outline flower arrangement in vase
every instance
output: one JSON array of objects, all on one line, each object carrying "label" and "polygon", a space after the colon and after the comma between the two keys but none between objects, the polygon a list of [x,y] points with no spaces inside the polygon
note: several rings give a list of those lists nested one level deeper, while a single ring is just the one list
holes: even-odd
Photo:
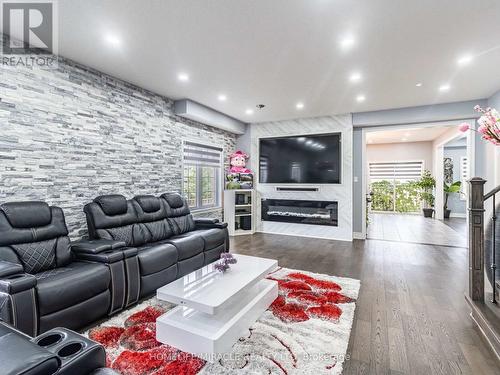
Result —
[{"label": "flower arrangement in vase", "polygon": [[[479,126],[477,132],[481,135],[483,139],[492,143],[497,146],[500,146],[500,115],[496,109],[492,108],[488,108],[484,109],[477,104],[474,108],[476,111],[482,114],[478,121]],[[459,130],[463,132],[470,130],[476,131],[467,123],[463,123],[459,125]]]},{"label": "flower arrangement in vase", "polygon": [[221,272],[225,272],[226,270],[230,268],[230,264],[234,264],[237,263],[237,259],[233,257],[233,255],[229,253],[221,253],[220,258],[220,262],[216,263],[214,267],[217,271]]}]

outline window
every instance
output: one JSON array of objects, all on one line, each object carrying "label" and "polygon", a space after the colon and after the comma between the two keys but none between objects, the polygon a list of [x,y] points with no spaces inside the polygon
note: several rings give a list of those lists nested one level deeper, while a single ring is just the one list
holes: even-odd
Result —
[{"label": "window", "polygon": [[188,141],[185,141],[183,147],[183,192],[187,199],[190,208],[195,210],[220,206],[221,179],[222,171],[222,149],[212,146],[200,144]]},{"label": "window", "polygon": [[420,200],[418,194],[418,188],[415,181],[421,177],[423,169],[423,162],[419,161],[413,162],[369,162],[370,184],[370,189],[373,194],[371,209],[375,211],[408,212],[415,212],[420,210]]},{"label": "window", "polygon": [[461,186],[461,190],[462,194],[460,194],[460,199],[462,200],[466,200],[466,194],[468,186],[467,180],[468,182],[469,178],[469,167],[468,160],[466,156],[462,156],[460,160],[460,170]]}]

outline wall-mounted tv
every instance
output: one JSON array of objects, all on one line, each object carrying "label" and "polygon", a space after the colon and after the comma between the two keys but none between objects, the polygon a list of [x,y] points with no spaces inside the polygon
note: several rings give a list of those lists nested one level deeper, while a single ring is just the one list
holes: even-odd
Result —
[{"label": "wall-mounted tv", "polygon": [[341,133],[332,134],[310,135],[260,139],[259,164],[259,183],[294,184],[337,184],[341,182]]}]

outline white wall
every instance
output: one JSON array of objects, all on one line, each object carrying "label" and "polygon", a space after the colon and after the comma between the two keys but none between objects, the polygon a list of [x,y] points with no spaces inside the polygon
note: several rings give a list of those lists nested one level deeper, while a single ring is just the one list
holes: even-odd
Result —
[{"label": "white wall", "polygon": [[422,160],[424,163],[424,168],[433,172],[433,147],[431,141],[425,141],[423,142],[411,142],[399,143],[377,144],[368,144],[366,150],[366,157],[367,163],[372,162],[412,161],[418,161]]},{"label": "white wall", "polygon": [[[250,124],[248,128],[251,140],[250,151],[250,167],[254,172],[257,194],[257,230],[269,233],[285,234],[351,241],[353,237],[352,222],[352,135],[353,131],[351,115],[343,115],[291,120],[285,121]],[[259,176],[258,166],[259,144],[260,138],[294,135],[306,135],[332,133],[341,132],[342,150],[342,177],[341,184],[303,184],[299,186],[314,186],[320,189],[316,192],[284,192],[276,191],[276,186],[282,186],[287,184],[258,184]],[[274,222],[260,222],[260,203],[261,198],[282,199],[294,199],[338,201],[338,227]]]}]

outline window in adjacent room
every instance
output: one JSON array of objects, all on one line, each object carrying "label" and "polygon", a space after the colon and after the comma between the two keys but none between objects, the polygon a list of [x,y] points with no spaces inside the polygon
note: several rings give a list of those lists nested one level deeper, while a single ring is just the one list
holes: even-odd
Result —
[{"label": "window in adjacent room", "polygon": [[460,199],[462,200],[466,200],[466,194],[468,186],[469,174],[469,167],[468,160],[466,156],[462,156],[460,159],[460,168],[461,186],[461,190]]},{"label": "window in adjacent room", "polygon": [[219,207],[221,199],[222,171],[222,149],[217,147],[189,141],[185,141],[183,147],[183,192],[187,199],[189,205],[192,210]]},{"label": "window in adjacent room", "polygon": [[416,212],[420,211],[420,207],[419,190],[415,182],[421,177],[423,170],[423,161],[395,161],[393,162],[369,162],[369,169],[370,190],[373,194],[371,206],[371,211],[408,212]]}]

